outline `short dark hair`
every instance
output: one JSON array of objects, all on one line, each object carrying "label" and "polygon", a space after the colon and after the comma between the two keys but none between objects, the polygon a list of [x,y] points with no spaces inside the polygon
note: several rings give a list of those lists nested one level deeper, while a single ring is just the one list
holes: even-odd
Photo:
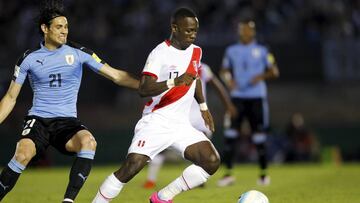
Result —
[{"label": "short dark hair", "polygon": [[41,4],[40,11],[38,18],[38,24],[39,32],[42,36],[43,34],[43,33],[41,29],[41,25],[44,24],[49,27],[51,23],[52,20],[57,17],[64,16],[65,16],[63,1],[61,0],[43,0]]},{"label": "short dark hair", "polygon": [[178,20],[186,17],[192,17],[196,18],[197,17],[194,11],[189,8],[185,7],[180,7],[182,8],[179,8],[172,14],[171,19],[171,24],[175,24]]}]

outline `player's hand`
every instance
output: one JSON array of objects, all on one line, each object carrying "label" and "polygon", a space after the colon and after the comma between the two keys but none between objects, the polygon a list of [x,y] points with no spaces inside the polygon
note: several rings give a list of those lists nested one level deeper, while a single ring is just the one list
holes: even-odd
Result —
[{"label": "player's hand", "polygon": [[175,86],[179,86],[184,85],[188,86],[192,84],[193,81],[197,78],[196,75],[194,75],[189,73],[185,73],[180,76],[176,78],[175,78],[174,82],[175,80]]},{"label": "player's hand", "polygon": [[207,111],[201,111],[202,115],[203,118],[208,129],[212,132],[216,131],[215,130],[214,122],[211,114],[209,110],[205,110]]},{"label": "player's hand", "polygon": [[251,84],[252,85],[254,85],[263,80],[264,80],[264,79],[263,75],[259,74],[261,75],[258,75],[253,78],[252,77]]}]

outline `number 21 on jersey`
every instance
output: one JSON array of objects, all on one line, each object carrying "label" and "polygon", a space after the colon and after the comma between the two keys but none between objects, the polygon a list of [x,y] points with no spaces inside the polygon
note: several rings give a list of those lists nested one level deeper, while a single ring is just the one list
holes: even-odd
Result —
[{"label": "number 21 on jersey", "polygon": [[59,73],[57,74],[50,74],[49,77],[51,80],[49,82],[49,87],[61,87],[61,81],[62,83],[61,74]]}]

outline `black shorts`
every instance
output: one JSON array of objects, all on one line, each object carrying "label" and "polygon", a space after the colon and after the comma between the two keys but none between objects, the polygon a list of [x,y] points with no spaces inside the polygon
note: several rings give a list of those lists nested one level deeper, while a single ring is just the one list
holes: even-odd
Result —
[{"label": "black shorts", "polygon": [[260,98],[249,99],[237,98],[232,98],[232,101],[237,108],[238,114],[237,118],[232,118],[231,127],[232,128],[237,130],[245,118],[249,121],[249,122],[252,132],[264,132],[268,130],[269,126],[269,117],[268,104],[266,99]]},{"label": "black shorts", "polygon": [[50,145],[57,149],[60,152],[66,155],[73,155],[77,153],[72,152],[68,152],[65,148],[66,143],[79,131],[82,130],[87,129],[77,118],[69,117],[48,118],[44,118],[36,116],[26,116],[24,120],[24,124],[21,139],[28,138],[32,140],[35,144],[36,150],[36,157],[33,157],[36,159],[41,157]]}]

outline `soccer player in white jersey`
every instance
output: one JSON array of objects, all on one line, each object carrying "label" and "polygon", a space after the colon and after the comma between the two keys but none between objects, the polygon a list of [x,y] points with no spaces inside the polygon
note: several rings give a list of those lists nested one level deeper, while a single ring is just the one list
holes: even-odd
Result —
[{"label": "soccer player in white jersey", "polygon": [[64,196],[63,203],[73,202],[87,178],[90,172],[96,149],[96,142],[93,136],[77,117],[76,103],[82,75],[82,67],[86,64],[94,71],[122,86],[137,89],[140,82],[124,71],[114,69],[97,57],[95,53],[86,48],[67,41],[68,29],[68,23],[61,4],[55,0],[43,5],[39,18],[39,29],[44,38],[37,49],[27,51],[19,60],[15,68],[13,79],[7,92],[0,102],[0,124],[4,121],[14,107],[23,83],[28,76],[33,92],[33,104],[24,121],[24,125],[21,137],[17,144],[14,156],[0,174],[0,202],[13,187],[22,172],[32,159],[41,157],[50,145],[54,147],[60,152],[66,155],[77,155],[70,171],[69,182]]},{"label": "soccer player in white jersey", "polygon": [[125,184],[131,180],[144,166],[160,152],[170,147],[180,152],[184,158],[194,163],[186,168],[181,175],[168,185],[159,191],[153,193],[150,197],[150,203],[172,203],[175,196],[182,192],[198,186],[207,181],[210,176],[216,172],[220,164],[219,154],[205,134],[195,129],[189,121],[189,114],[194,96],[200,105],[201,112],[206,124],[213,133],[214,125],[212,117],[207,107],[202,91],[201,81],[197,77],[202,53],[201,48],[193,44],[199,27],[198,20],[194,12],[187,8],[179,8],[173,14],[171,20],[171,38],[159,44],[150,54],[145,65],[140,83],[139,92],[141,96],[149,96],[153,97],[145,106],[142,117],[138,122],[135,128],[135,133],[125,161],[119,169],[107,177],[100,187],[92,203],[109,202],[119,194]]},{"label": "soccer player in white jersey", "polygon": [[[230,97],[227,92],[225,88],[220,81],[213,73],[208,65],[204,63],[201,63],[201,67],[198,71],[200,80],[201,80],[203,89],[203,93],[206,99],[206,95],[207,83],[214,87],[223,104],[225,108],[225,111],[231,115],[236,115],[237,111],[236,108],[231,101]],[[160,153],[152,159],[148,166],[148,174],[147,179],[143,186],[143,187],[147,189],[151,189],[155,187],[156,182],[158,173],[163,164],[166,157],[166,153]],[[204,133],[210,138],[212,137],[212,133],[206,125],[202,117],[199,107],[199,105],[195,99],[194,100],[190,112],[190,122],[193,127],[200,131]]]}]

